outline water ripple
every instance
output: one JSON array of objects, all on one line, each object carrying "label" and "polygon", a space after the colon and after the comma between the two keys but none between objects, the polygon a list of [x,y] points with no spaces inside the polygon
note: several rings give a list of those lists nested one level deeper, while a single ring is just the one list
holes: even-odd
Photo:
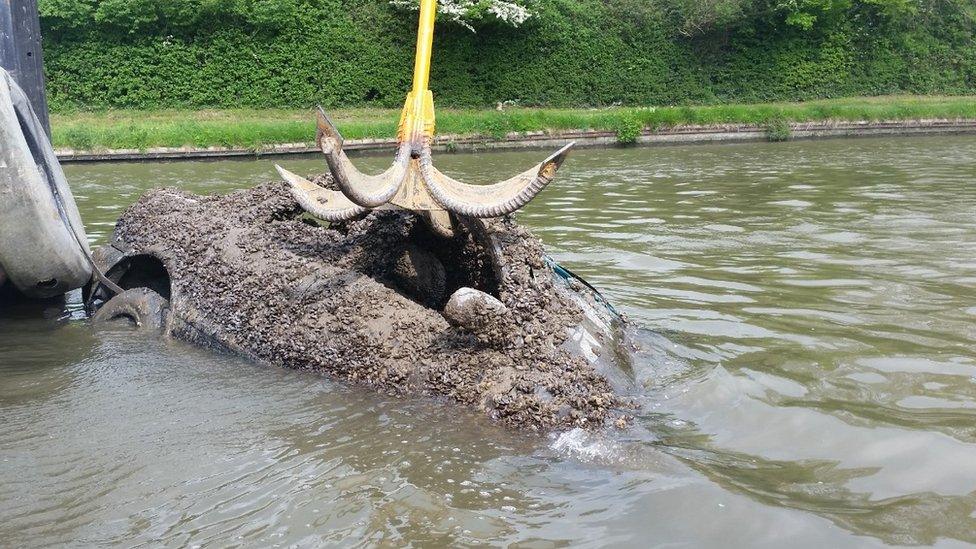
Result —
[{"label": "water ripple", "polygon": [[[111,545],[138,546],[511,545],[850,546],[976,543],[976,284],[976,140],[966,137],[576,151],[557,181],[521,214],[559,260],[601,288],[636,327],[623,336],[631,352],[622,380],[636,405],[634,426],[608,435],[573,431],[547,439],[503,430],[470,411],[430,400],[388,397],[332,383],[315,375],[262,368],[239,360],[117,329],[95,330],[79,321],[78,297],[43,321],[17,310],[0,311],[0,534],[9,546]],[[273,178],[270,160],[229,162],[79,165],[66,167],[93,243],[105,241],[122,209],[150,186],[174,185],[198,192],[224,192]],[[538,160],[536,153],[514,152],[478,156],[440,155],[439,167],[470,181],[486,181]],[[320,158],[294,158],[287,165],[304,174],[323,170]],[[359,161],[379,171],[389,159],[369,157]]]}]

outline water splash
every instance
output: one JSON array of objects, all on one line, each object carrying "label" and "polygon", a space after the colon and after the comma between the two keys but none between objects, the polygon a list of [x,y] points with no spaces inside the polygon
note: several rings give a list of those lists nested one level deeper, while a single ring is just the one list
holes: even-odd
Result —
[{"label": "water splash", "polygon": [[600,463],[617,462],[620,458],[620,449],[618,443],[608,439],[604,433],[590,432],[580,428],[573,429],[553,436],[553,441],[550,448],[561,455],[574,458],[587,463],[596,462]]}]

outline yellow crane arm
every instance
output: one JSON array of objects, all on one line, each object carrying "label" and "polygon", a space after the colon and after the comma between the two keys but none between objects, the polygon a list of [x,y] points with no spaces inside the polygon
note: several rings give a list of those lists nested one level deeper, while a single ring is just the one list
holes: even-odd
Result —
[{"label": "yellow crane arm", "polygon": [[421,0],[419,23],[414,66],[412,91],[408,93],[399,124],[398,137],[401,143],[409,140],[415,153],[419,151],[425,140],[432,138],[435,132],[435,116],[432,92],[428,89],[432,54],[433,36],[437,7],[437,0]]}]

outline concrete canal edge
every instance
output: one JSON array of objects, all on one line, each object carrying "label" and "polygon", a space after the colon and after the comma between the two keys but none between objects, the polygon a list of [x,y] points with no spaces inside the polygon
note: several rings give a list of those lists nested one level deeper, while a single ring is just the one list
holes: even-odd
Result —
[{"label": "concrete canal edge", "polygon": [[[838,121],[791,123],[788,139],[794,140],[889,136],[952,135],[976,134],[976,119],[933,119],[871,122],[867,121],[842,122]],[[319,152],[311,143],[291,143],[266,146],[258,149],[225,147],[168,147],[95,151],[80,151],[69,149],[56,149],[60,162],[86,162],[180,160],[306,154]],[[575,140],[578,147],[609,147],[620,146],[614,131],[579,130],[554,132],[541,131],[512,134],[501,139],[479,136],[442,135],[437,137],[434,149],[443,152],[534,149],[550,149]],[[769,141],[771,131],[765,126],[746,124],[727,124],[723,125],[687,125],[655,130],[644,130],[637,139],[636,144],[646,146],[678,144]],[[396,146],[394,139],[345,140],[344,147],[347,152],[388,152]]]}]

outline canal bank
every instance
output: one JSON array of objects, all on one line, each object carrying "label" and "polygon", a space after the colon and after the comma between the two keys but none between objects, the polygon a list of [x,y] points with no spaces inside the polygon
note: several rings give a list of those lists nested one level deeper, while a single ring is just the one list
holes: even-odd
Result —
[{"label": "canal bank", "polygon": [[[853,97],[800,102],[592,108],[543,108],[501,104],[494,108],[445,108],[437,111],[437,146],[443,151],[552,147],[575,139],[582,147],[627,144],[748,141],[934,133],[969,133],[976,122],[976,96],[901,96]],[[311,109],[241,109],[72,111],[52,113],[52,142],[66,160],[130,160],[222,157],[310,153],[315,132],[314,114]],[[326,110],[343,135],[346,150],[389,152],[397,131],[400,109],[364,107]]]},{"label": "canal bank", "polygon": [[[605,147],[639,145],[644,146],[705,143],[779,141],[813,139],[937,135],[976,135],[976,119],[931,119],[927,120],[853,121],[832,121],[785,123],[778,125],[738,124],[684,125],[661,129],[642,129],[632,142],[622,143],[619,132],[602,130],[535,131],[520,133],[514,132],[499,138],[476,135],[444,135],[436,137],[435,150],[442,152],[471,152],[497,150],[548,149],[574,141],[577,147]],[[143,149],[113,149],[98,151],[63,148],[56,151],[60,162],[178,160],[305,154],[319,152],[313,143],[284,143],[257,147],[154,147]],[[386,152],[395,147],[396,139],[348,139],[344,144],[344,150],[364,154]]]}]

